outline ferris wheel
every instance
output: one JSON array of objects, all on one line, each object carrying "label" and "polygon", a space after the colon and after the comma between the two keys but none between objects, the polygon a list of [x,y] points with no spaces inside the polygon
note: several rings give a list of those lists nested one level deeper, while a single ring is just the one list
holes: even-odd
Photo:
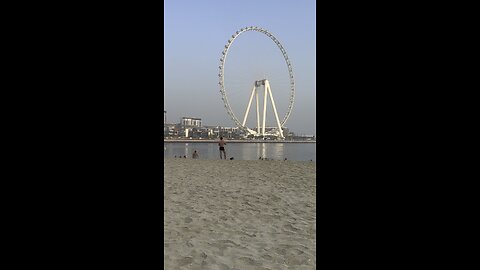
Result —
[{"label": "ferris wheel", "polygon": [[[231,118],[239,128],[248,134],[255,136],[267,136],[271,135],[280,138],[284,138],[282,127],[284,127],[292,111],[295,94],[295,86],[292,66],[288,57],[286,51],[276,37],[264,28],[252,26],[250,27],[242,28],[234,33],[225,45],[220,59],[219,72],[219,79],[220,91],[225,108]],[[236,116],[230,104],[225,85],[225,64],[229,50],[235,39],[236,39],[242,34],[249,31],[255,31],[263,34],[270,38],[275,43],[282,54],[286,65],[288,69],[289,83],[289,97],[288,106],[282,120],[280,121],[270,85],[269,81],[266,79],[254,81],[252,89],[243,120],[242,123]],[[276,124],[276,129],[266,131],[266,111],[268,98],[270,101],[273,108]],[[257,125],[256,129],[247,127],[246,122],[252,103],[254,96],[256,101],[257,121]],[[263,119],[260,118],[259,98],[259,94],[263,94]]]}]

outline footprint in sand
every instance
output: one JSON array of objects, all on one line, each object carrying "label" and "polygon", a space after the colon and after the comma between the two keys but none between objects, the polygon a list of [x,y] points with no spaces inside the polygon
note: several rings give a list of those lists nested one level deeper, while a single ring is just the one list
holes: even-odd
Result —
[{"label": "footprint in sand", "polygon": [[288,224],[284,226],[284,229],[290,231],[295,232],[299,231],[299,229],[295,227],[290,224]]},{"label": "footprint in sand", "polygon": [[193,263],[193,258],[191,257],[184,257],[182,258],[177,260],[177,264],[180,266],[185,266]]},{"label": "footprint in sand", "polygon": [[241,257],[237,260],[239,260],[246,264],[246,265],[255,266],[259,266],[262,264],[253,259],[249,257]]}]

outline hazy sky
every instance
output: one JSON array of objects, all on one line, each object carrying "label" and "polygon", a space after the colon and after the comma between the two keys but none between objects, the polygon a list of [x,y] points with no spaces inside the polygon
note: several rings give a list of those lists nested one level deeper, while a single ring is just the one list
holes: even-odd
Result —
[{"label": "hazy sky", "polygon": [[[297,134],[316,134],[316,27],[315,0],[164,0],[164,79],[164,108],[167,112],[167,123],[177,123],[181,117],[186,116],[202,118],[203,125],[235,126],[224,107],[218,82],[219,60],[224,47],[231,36],[239,29],[249,26],[256,26],[264,28],[273,34],[281,43],[288,55],[293,67],[296,89],[293,111],[285,126]],[[289,90],[288,70],[282,55],[274,42],[266,36],[258,32],[249,31],[242,34],[233,42],[227,57],[225,67],[225,84],[230,102],[238,119],[242,121],[254,81],[265,77],[269,80],[281,121],[287,109]],[[269,102],[267,126],[274,126],[273,114]],[[247,124],[251,126],[255,120],[254,105],[252,107]]]}]

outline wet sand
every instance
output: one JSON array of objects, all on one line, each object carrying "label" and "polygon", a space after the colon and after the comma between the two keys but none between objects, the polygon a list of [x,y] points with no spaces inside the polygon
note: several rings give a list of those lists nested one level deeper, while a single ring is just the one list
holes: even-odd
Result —
[{"label": "wet sand", "polygon": [[164,269],[173,269],[316,269],[316,166],[314,162],[289,161],[269,161],[164,159]]}]

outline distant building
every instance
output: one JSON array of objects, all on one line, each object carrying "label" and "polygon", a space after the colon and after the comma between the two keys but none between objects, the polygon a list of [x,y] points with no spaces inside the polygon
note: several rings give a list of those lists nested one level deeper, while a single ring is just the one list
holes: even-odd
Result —
[{"label": "distant building", "polygon": [[222,137],[230,139],[239,139],[242,137],[241,134],[241,130],[237,127],[233,127],[213,126],[204,127],[206,128],[206,133],[203,133],[209,138],[217,138]]},{"label": "distant building", "polygon": [[202,122],[201,118],[186,117],[182,117],[181,121],[180,123],[182,127],[200,127],[202,126]]},{"label": "distant building", "polygon": [[[263,137],[254,137],[243,130],[237,127],[213,126],[202,126],[202,118],[192,117],[182,117],[178,123],[167,123],[166,110],[164,110],[164,138],[174,139],[177,138],[202,139],[216,139],[220,137],[223,137],[227,139],[255,139],[274,140],[278,140],[274,133],[277,127],[266,127],[266,132],[270,133]],[[287,127],[282,127],[285,140],[316,140],[315,135],[297,135],[289,130]],[[254,126],[252,129],[257,130]]]}]

